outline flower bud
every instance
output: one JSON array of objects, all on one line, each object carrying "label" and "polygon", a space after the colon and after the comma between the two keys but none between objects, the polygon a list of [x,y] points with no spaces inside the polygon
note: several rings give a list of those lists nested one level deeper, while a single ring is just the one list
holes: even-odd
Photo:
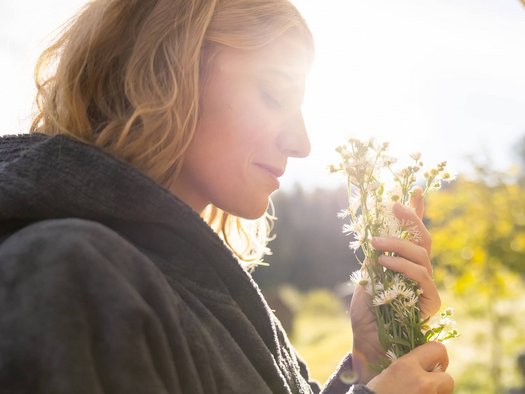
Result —
[{"label": "flower bud", "polygon": [[422,156],[420,152],[415,152],[409,155],[409,157],[413,159],[415,161],[419,161],[419,160],[421,157]]}]

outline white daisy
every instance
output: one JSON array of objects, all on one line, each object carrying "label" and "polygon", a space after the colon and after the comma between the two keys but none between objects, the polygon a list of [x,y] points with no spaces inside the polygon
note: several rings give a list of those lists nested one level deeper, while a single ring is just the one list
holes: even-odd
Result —
[{"label": "white daisy", "polygon": [[371,280],[369,275],[367,271],[365,270],[359,270],[355,271],[351,274],[350,279],[353,284],[357,286],[361,286],[368,293],[372,292],[371,291]]},{"label": "white daisy", "polygon": [[349,208],[345,208],[347,209],[342,209],[337,215],[338,218],[343,219],[344,219],[351,215],[352,212],[351,212]]},{"label": "white daisy", "polygon": [[359,240],[349,241],[349,248],[355,251],[361,247],[361,242]]},{"label": "white daisy", "polygon": [[376,306],[384,305],[392,303],[397,297],[398,295],[394,290],[393,292],[391,288],[386,290],[380,291],[381,292],[377,293],[373,300],[373,305]]},{"label": "white daisy", "polygon": [[409,296],[404,298],[403,304],[405,308],[409,309],[416,308],[418,308],[417,307],[419,300],[415,293],[411,292],[413,293]]},{"label": "white daisy", "polygon": [[413,290],[407,287],[407,286],[403,279],[400,275],[395,275],[394,278],[394,282],[392,286],[392,289],[400,296],[406,299],[408,298],[415,297],[417,298]]},{"label": "white daisy", "polygon": [[407,235],[407,239],[419,245],[422,241],[422,235],[417,225],[417,224],[410,220],[406,219],[401,222],[400,226]]},{"label": "white daisy", "polygon": [[455,320],[450,318],[451,317],[446,317],[439,320],[439,326],[443,327],[443,330],[446,332],[450,332],[456,329],[456,325],[457,325]]},{"label": "white daisy", "polygon": [[398,357],[393,349],[389,349],[386,353],[386,357],[392,362],[398,359]]}]

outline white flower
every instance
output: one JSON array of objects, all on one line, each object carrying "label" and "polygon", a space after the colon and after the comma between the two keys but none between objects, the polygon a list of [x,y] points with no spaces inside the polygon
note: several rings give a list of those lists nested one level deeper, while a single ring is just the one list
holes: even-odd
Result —
[{"label": "white flower", "polygon": [[399,294],[391,289],[386,289],[388,290],[379,291],[381,292],[377,293],[373,300],[373,305],[376,306],[384,305],[392,303],[397,297],[398,295]]},{"label": "white flower", "polygon": [[361,246],[361,242],[358,240],[354,240],[356,241],[350,241],[348,245],[349,248],[353,250],[356,250],[360,248]]},{"label": "white flower", "polygon": [[443,330],[446,332],[450,332],[456,329],[456,325],[457,325],[455,320],[448,317],[446,317],[441,319],[440,318],[439,325],[441,327],[443,327]]},{"label": "white flower", "polygon": [[415,293],[412,292],[412,294],[404,299],[403,304],[405,308],[409,309],[413,308],[417,308],[417,307],[419,300]]},{"label": "white flower", "polygon": [[381,185],[382,184],[376,181],[372,181],[374,182],[370,182],[367,186],[368,191],[374,191],[378,189]]},{"label": "white flower", "polygon": [[368,142],[368,147],[375,151],[379,150],[381,146],[375,137],[371,137]]},{"label": "white flower", "polygon": [[354,240],[350,242],[349,247],[354,250],[356,250],[365,242],[367,238],[366,229],[363,222],[363,217],[359,216],[356,221],[354,221],[349,224],[343,224],[343,233],[347,235],[353,235]]},{"label": "white flower", "polygon": [[387,197],[383,202],[383,207],[382,211],[383,215],[383,223],[382,230],[380,236],[387,237],[399,237],[400,233],[400,224],[397,218],[393,213],[392,206],[393,208],[393,202]]},{"label": "white flower", "polygon": [[408,288],[404,281],[403,277],[400,276],[402,275],[395,275],[394,278],[394,282],[392,285],[391,289],[393,290],[399,295],[406,299],[414,296],[415,298],[415,294],[412,289]]},{"label": "white flower", "polygon": [[428,190],[437,190],[441,189],[441,181],[439,180],[435,180],[428,186]]},{"label": "white flower", "polygon": [[367,271],[363,269],[362,270],[358,270],[353,272],[350,277],[351,282],[355,285],[363,287],[367,293],[371,294],[371,280],[369,275]]},{"label": "white flower", "polygon": [[401,201],[403,195],[401,186],[397,183],[392,187],[388,188],[386,191],[387,200],[389,201],[392,206],[395,201]]},{"label": "white flower", "polygon": [[399,224],[396,218],[392,216],[388,215],[389,216],[385,215],[383,223],[382,230],[380,234],[380,236],[385,237],[398,237],[400,233],[400,229]]},{"label": "white flower", "polygon": [[429,326],[432,328],[442,328],[443,330],[448,332],[456,329],[456,321],[453,319],[447,316],[443,317],[438,316],[440,315],[436,315],[431,318],[429,322]]},{"label": "white flower", "polygon": [[389,349],[386,353],[386,357],[392,362],[398,359],[398,357],[393,349]]},{"label": "white flower", "polygon": [[443,311],[442,315],[447,316],[453,316],[455,312],[453,308],[452,307],[448,307]]},{"label": "white flower", "polygon": [[[380,282],[376,282],[378,283],[374,283],[374,289],[376,294],[380,292],[384,291],[384,285]],[[370,294],[371,295],[372,295],[371,291]]]},{"label": "white flower", "polygon": [[401,229],[405,231],[407,235],[407,239],[419,245],[422,241],[422,236],[421,232],[418,227],[417,224],[410,220],[406,219],[400,223],[400,225]]},{"label": "white flower", "polygon": [[343,234],[347,235],[352,234],[354,230],[353,231],[354,226],[351,224],[344,224],[343,227],[343,231],[342,229]]},{"label": "white flower", "polygon": [[457,174],[449,171],[448,172],[444,172],[441,176],[442,181],[447,182],[447,183],[450,182],[454,181],[457,177]]},{"label": "white flower", "polygon": [[354,169],[361,170],[365,169],[368,165],[369,164],[369,160],[364,156],[360,157],[354,158],[352,160],[348,162],[346,168],[349,169]]},{"label": "white flower", "polygon": [[456,327],[456,321],[445,315],[445,312],[441,312],[441,316],[446,316],[440,318],[436,316],[432,317],[427,325],[425,325],[423,332],[425,333],[433,332],[429,340],[436,340],[441,342],[445,342],[450,339],[458,336],[459,335],[458,331]]},{"label": "white flower", "polygon": [[369,284],[370,282],[370,278],[366,270],[356,270],[351,274],[350,278],[352,282],[356,285],[365,286]]},{"label": "white flower", "polygon": [[419,161],[421,157],[422,156],[420,152],[415,152],[409,155],[409,157],[413,159],[415,161]]},{"label": "white flower", "polygon": [[397,158],[384,154],[382,158],[382,165],[388,167],[396,163],[397,162]]},{"label": "white flower", "polygon": [[[337,215],[338,218],[343,219],[344,219],[351,215],[351,211],[347,208],[348,209],[342,209]],[[343,231],[344,233],[344,230]]]}]

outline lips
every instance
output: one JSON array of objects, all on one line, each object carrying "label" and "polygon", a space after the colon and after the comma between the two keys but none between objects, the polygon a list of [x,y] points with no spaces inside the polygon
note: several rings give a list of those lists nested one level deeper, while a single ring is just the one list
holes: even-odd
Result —
[{"label": "lips", "polygon": [[284,173],[285,172],[284,168],[275,167],[270,165],[266,164],[257,163],[257,167],[258,166],[271,174],[275,177],[277,178],[281,177]]}]

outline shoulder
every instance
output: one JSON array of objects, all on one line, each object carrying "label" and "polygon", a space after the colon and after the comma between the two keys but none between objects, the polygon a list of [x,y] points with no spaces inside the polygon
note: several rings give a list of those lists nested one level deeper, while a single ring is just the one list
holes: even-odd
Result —
[{"label": "shoulder", "polygon": [[157,319],[161,315],[166,315],[168,306],[181,307],[180,297],[171,288],[165,277],[151,260],[131,243],[109,228],[97,222],[70,218],[64,219],[42,221],[28,226],[15,233],[0,245],[0,286],[6,290],[0,297],[0,310],[17,309],[23,304],[39,311],[47,310],[46,316],[55,316],[55,321],[64,321],[65,316],[73,316],[83,310],[92,313],[111,314],[113,318],[127,316],[139,316]]},{"label": "shoulder", "polygon": [[60,219],[47,220],[36,222],[25,227],[13,234],[0,245],[0,250],[4,253],[22,253],[29,256],[32,254],[41,254],[37,252],[45,251],[49,253],[63,253],[69,251],[76,251],[79,247],[84,248],[94,247],[100,249],[117,241],[118,246],[127,243],[119,235],[107,227],[97,222],[88,220],[72,218]]}]

